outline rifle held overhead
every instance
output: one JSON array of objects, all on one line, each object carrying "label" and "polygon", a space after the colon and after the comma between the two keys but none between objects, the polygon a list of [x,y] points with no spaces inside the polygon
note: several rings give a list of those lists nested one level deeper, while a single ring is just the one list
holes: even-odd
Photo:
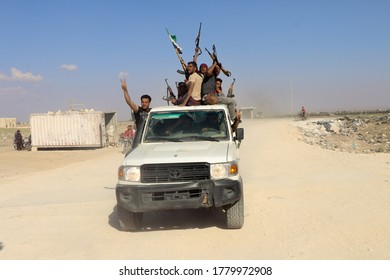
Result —
[{"label": "rifle held overhead", "polygon": [[231,72],[225,69],[219,61],[216,54],[216,49],[214,44],[213,46],[213,53],[211,53],[206,47],[205,49],[213,60],[214,62],[215,60],[217,64],[221,69],[221,70],[225,75],[229,77],[231,76]]}]

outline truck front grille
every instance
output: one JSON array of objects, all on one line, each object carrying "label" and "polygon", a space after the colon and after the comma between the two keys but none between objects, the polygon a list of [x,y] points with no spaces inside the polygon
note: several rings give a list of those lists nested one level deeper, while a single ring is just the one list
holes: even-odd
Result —
[{"label": "truck front grille", "polygon": [[142,183],[157,183],[178,182],[197,181],[210,179],[209,164],[205,163],[183,163],[181,164],[146,164],[141,167],[141,173],[142,175],[141,179]]},{"label": "truck front grille", "polygon": [[174,191],[160,192],[156,192],[152,193],[152,201],[157,201],[174,200],[178,200],[195,199],[200,197],[202,193],[202,189],[193,189],[191,190]]}]

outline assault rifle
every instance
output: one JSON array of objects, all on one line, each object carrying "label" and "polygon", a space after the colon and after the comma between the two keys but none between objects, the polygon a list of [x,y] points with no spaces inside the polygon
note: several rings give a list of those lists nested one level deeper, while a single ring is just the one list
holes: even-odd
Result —
[{"label": "assault rifle", "polygon": [[229,97],[233,98],[234,97],[233,92],[233,86],[235,82],[235,78],[233,78],[233,81],[230,86],[228,92],[227,97]]},{"label": "assault rifle", "polygon": [[172,89],[169,85],[167,81],[169,79],[165,79],[165,81],[167,85],[167,96],[162,98],[167,101],[167,105],[169,106],[169,101],[174,98],[176,98],[175,94],[173,93]]},{"label": "assault rifle", "polygon": [[182,50],[178,44],[176,42],[176,36],[170,34],[167,28],[166,27],[166,31],[171,42],[172,42],[173,46],[181,64],[185,74],[187,74],[187,68],[186,64],[181,56],[182,52]]},{"label": "assault rifle", "polygon": [[202,54],[202,51],[199,47],[200,38],[201,32],[202,23],[200,23],[198,34],[195,40],[195,44],[196,48],[195,49],[195,53],[193,57],[193,61],[197,62],[196,61],[198,56]]},{"label": "assault rifle", "polygon": [[224,74],[229,77],[230,75],[231,77],[231,72],[225,69],[222,65],[218,60],[216,52],[216,48],[214,44],[213,46],[213,53],[209,53],[211,52],[206,48],[205,49],[213,60],[214,62],[215,60],[217,64],[221,69]]}]

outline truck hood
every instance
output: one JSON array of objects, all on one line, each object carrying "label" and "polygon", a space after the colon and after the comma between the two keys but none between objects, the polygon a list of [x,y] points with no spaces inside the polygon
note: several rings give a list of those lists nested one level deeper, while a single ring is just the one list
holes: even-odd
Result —
[{"label": "truck hood", "polygon": [[153,163],[153,164],[160,163],[176,163],[180,162],[184,163],[191,162],[204,162],[213,163],[226,162],[232,155],[229,156],[229,150],[232,151],[229,147],[230,141],[212,142],[204,141],[206,142],[183,142],[179,143],[175,142],[169,143],[160,143],[140,144],[129,154],[125,158],[122,165],[135,165],[139,166],[144,164]]}]

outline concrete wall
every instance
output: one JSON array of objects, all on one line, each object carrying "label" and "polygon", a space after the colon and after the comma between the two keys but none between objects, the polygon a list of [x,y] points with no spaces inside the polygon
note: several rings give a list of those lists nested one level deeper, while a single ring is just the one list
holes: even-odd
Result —
[{"label": "concrete wall", "polygon": [[9,128],[16,127],[16,118],[0,118],[0,128]]}]

